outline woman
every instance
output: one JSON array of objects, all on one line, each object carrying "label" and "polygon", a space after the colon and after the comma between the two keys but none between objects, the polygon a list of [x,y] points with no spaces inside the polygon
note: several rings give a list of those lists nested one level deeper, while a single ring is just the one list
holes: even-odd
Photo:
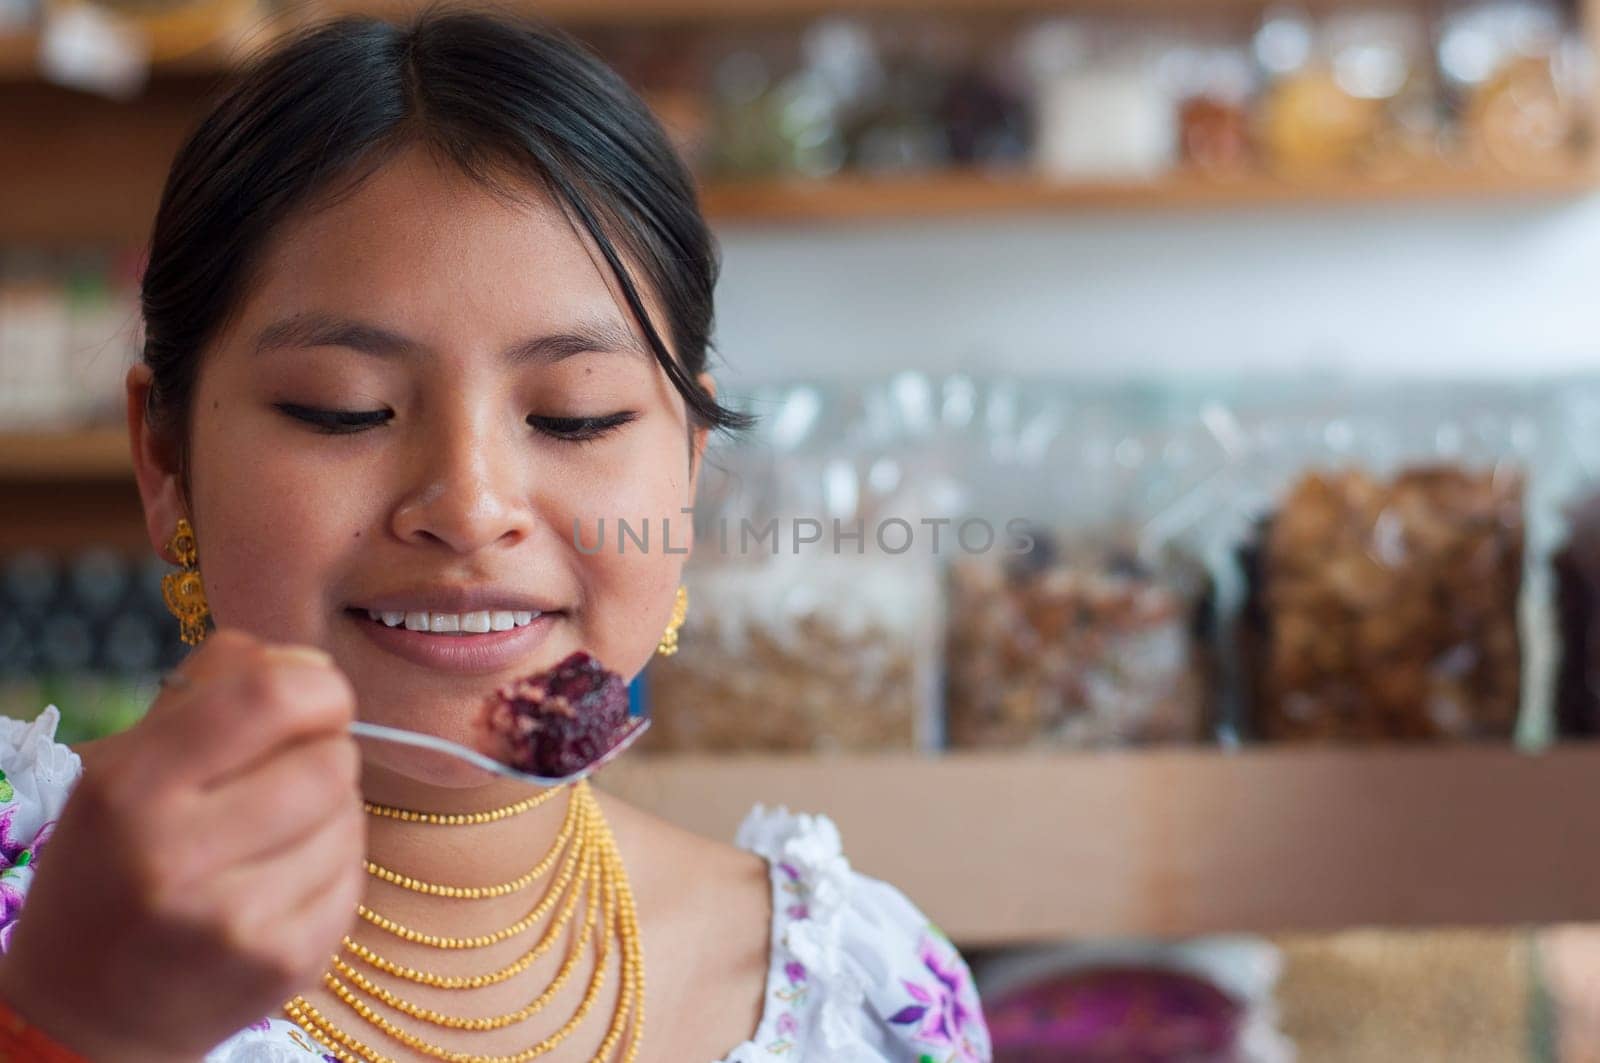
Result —
[{"label": "woman", "polygon": [[988,1059],[988,1036],[961,957],[900,892],[849,870],[829,821],[755,808],[732,847],[698,838],[582,784],[537,792],[417,750],[353,741],[345,727],[359,717],[468,742],[486,691],[583,649],[627,677],[675,642],[683,549],[592,550],[592,531],[603,518],[677,519],[692,499],[708,432],[744,425],[718,402],[705,365],[718,260],[687,174],[643,104],[606,67],[556,32],[481,15],[444,13],[405,26],[346,19],[297,37],[247,72],[180,150],[161,201],[143,291],[145,357],[128,375],[128,423],[151,542],[178,566],[168,600],[195,649],[135,728],[76,753],[53,742],[56,711],[0,732],[3,943],[0,998],[25,1051],[98,1061],[329,1059],[966,1060]]}]

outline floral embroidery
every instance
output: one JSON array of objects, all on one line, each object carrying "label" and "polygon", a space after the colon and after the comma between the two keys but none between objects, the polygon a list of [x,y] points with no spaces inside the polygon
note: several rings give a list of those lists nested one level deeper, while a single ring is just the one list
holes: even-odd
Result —
[{"label": "floral embroidery", "polygon": [[23,890],[19,884],[22,870],[31,866],[53,832],[55,821],[46,822],[27,844],[13,833],[18,807],[13,806],[0,811],[0,955],[8,951],[23,901]]},{"label": "floral embroidery", "polygon": [[931,923],[919,946],[919,958],[933,979],[922,984],[904,978],[901,983],[913,1001],[890,1016],[890,1023],[916,1027],[912,1035],[919,1042],[952,1052],[946,1059],[951,1063],[983,1063],[977,1045],[982,1021],[964,965],[953,949],[940,948],[949,939]]},{"label": "floral embroidery", "polygon": [[[799,1023],[794,1010],[803,1006],[807,998],[809,976],[806,967],[797,960],[786,961],[783,969],[788,985],[775,991],[775,996],[787,1004],[787,1009],[781,1012],[776,1021],[777,1039],[767,1045],[767,1051],[774,1055],[783,1055],[796,1048]],[[789,881],[780,884],[783,890],[804,897],[806,887],[798,870],[787,861],[780,861],[777,866]],[[809,908],[802,900],[787,907],[786,913],[793,920],[809,919]]]},{"label": "floral embroidery", "polygon": [[805,966],[795,960],[785,964],[785,975],[790,985],[776,991],[775,995],[793,1006],[803,1004],[808,994],[807,981],[808,975]]},{"label": "floral embroidery", "polygon": [[22,903],[23,894],[13,885],[0,878],[0,955],[9,950],[12,935]]}]

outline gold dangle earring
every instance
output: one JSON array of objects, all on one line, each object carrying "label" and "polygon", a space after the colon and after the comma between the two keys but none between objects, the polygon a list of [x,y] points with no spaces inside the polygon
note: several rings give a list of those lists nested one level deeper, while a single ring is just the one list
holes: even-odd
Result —
[{"label": "gold dangle earring", "polygon": [[163,596],[168,609],[180,622],[180,636],[183,642],[192,646],[199,644],[206,636],[205,621],[209,611],[197,563],[197,549],[195,537],[191,526],[186,518],[179,518],[176,530],[166,546],[177,559],[181,571],[164,575],[162,582]]},{"label": "gold dangle earring", "polygon": [[686,586],[680,585],[677,589],[673,611],[667,627],[658,645],[657,653],[663,656],[671,656],[678,651],[678,633],[685,620],[688,606],[688,592]]}]

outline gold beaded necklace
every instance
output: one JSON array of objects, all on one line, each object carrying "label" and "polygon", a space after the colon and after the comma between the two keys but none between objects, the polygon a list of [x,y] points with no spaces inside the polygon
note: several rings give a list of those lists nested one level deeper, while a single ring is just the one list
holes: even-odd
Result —
[{"label": "gold beaded necklace", "polygon": [[364,809],[368,814],[405,821],[444,826],[475,825],[498,821],[502,819],[521,814],[541,805],[559,792],[559,788],[552,788],[510,805],[498,809],[468,813],[446,814],[418,812],[370,802],[363,802]]},{"label": "gold beaded necklace", "polygon": [[[586,780],[571,786],[566,819],[549,853],[532,870],[510,882],[488,887],[454,887],[421,882],[368,861],[368,874],[414,892],[462,900],[504,896],[533,885],[560,862],[554,882],[528,915],[498,932],[462,938],[420,933],[359,905],[357,914],[370,924],[405,941],[442,949],[480,949],[508,939],[534,926],[560,904],[561,909],[537,944],[512,963],[488,974],[447,977],[393,963],[346,936],[341,950],[371,969],[414,983],[452,990],[481,988],[500,983],[529,967],[554,946],[575,915],[580,897],[585,899],[586,914],[580,934],[549,986],[527,1005],[504,1015],[464,1019],[419,1006],[378,984],[340,956],[334,956],[322,983],[347,1009],[387,1037],[429,1057],[456,1063],[524,1063],[552,1050],[574,1032],[592,1010],[606,980],[606,967],[615,943],[620,952],[621,993],[595,1060],[607,1060],[626,1036],[625,1063],[635,1060],[642,1041],[644,1025],[644,968],[634,898],[615,840]],[[443,1028],[474,1031],[500,1030],[533,1017],[569,980],[593,939],[596,969],[574,1014],[557,1031],[526,1050],[505,1057],[450,1051],[399,1027],[380,1014],[358,992],[409,1017]],[[343,1063],[395,1063],[390,1057],[340,1027],[299,995],[283,1005],[284,1013]],[[368,814],[429,825],[463,825],[493,822],[536,808],[557,791],[550,790],[502,809],[464,814],[425,813],[366,803]]]}]

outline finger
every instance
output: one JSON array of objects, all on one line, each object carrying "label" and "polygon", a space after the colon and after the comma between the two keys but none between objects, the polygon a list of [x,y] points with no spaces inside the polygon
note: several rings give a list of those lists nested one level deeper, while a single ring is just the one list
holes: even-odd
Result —
[{"label": "finger", "polygon": [[307,834],[329,818],[360,807],[360,749],[346,734],[310,739],[283,749],[241,775],[209,789],[197,810],[190,838],[173,840],[168,856],[180,877],[197,880],[232,865],[266,860],[301,843]]},{"label": "finger", "polygon": [[146,721],[161,718],[188,701],[197,681],[216,675],[218,664],[226,665],[263,647],[264,643],[245,633],[230,629],[217,632],[208,638],[203,646],[186,657],[176,666],[161,676],[159,683],[160,688],[145,714]]},{"label": "finger", "polygon": [[159,759],[161,776],[174,784],[188,783],[209,787],[238,776],[278,748],[308,739],[343,733],[355,714],[355,694],[347,678],[331,662],[275,648],[238,663],[232,672],[196,681],[181,703],[150,724],[150,741],[170,754]]},{"label": "finger", "polygon": [[357,909],[363,898],[369,877],[363,863],[366,833],[364,820],[360,820],[355,848],[360,854],[357,859],[332,860],[326,877],[309,882],[301,895],[290,900],[290,915],[284,932],[290,946],[297,954],[317,956],[320,949],[326,956],[338,952],[341,938],[351,933],[358,919]]},{"label": "finger", "polygon": [[[226,928],[230,944],[237,951],[253,954],[278,947],[298,934],[297,924],[323,903],[314,892],[357,870],[364,876],[365,821],[357,812],[327,818],[297,844],[262,860],[236,865],[195,890],[192,902],[195,917]],[[353,906],[342,915],[354,916]]]}]

